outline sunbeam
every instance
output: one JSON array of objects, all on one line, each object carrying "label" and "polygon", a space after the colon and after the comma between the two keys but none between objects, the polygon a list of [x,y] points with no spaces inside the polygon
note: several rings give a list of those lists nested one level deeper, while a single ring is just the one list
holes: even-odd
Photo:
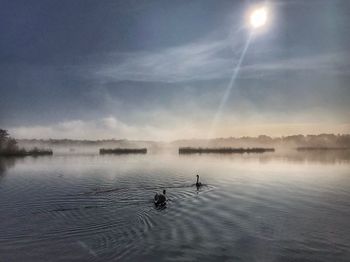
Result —
[{"label": "sunbeam", "polygon": [[212,137],[215,133],[215,129],[220,118],[222,114],[222,112],[227,102],[229,96],[233,87],[234,87],[238,74],[243,61],[251,42],[252,36],[252,31],[249,35],[241,54],[237,63],[235,67],[234,68],[232,76],[225,91],[218,108],[214,117],[212,121],[211,127],[209,130],[207,137],[208,138]]}]

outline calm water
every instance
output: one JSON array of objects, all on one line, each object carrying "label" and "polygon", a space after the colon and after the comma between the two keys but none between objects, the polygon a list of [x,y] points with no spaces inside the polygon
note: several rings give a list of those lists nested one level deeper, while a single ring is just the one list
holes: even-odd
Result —
[{"label": "calm water", "polygon": [[[0,160],[0,261],[192,261],[196,260],[207,261],[350,261],[350,157],[325,153],[317,155],[300,153],[286,156],[276,154],[219,156],[209,155],[180,156],[175,154],[159,154],[132,156],[56,155],[49,157]],[[169,201],[166,208],[160,210],[153,207],[152,198],[156,192],[160,192],[163,188],[167,189]],[[193,185],[197,171],[201,176],[201,181],[207,185],[198,191]]]}]

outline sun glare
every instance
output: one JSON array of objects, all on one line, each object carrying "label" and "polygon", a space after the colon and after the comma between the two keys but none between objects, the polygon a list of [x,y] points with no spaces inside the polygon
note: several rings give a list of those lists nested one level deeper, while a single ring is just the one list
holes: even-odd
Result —
[{"label": "sun glare", "polygon": [[250,15],[250,23],[253,28],[258,28],[262,27],[266,24],[267,20],[267,12],[266,8],[262,7],[260,8],[254,9]]}]

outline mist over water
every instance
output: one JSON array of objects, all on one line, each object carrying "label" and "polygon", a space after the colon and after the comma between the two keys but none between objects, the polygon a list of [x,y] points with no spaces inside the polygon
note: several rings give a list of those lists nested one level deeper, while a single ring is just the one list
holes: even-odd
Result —
[{"label": "mist over water", "polygon": [[[141,155],[101,156],[94,154],[57,154],[51,157],[11,159],[0,159],[0,253],[2,261],[172,261],[176,260],[187,261],[199,260],[208,261],[348,261],[350,254],[350,156],[343,152],[327,152],[321,153],[308,152],[291,154],[196,155],[186,156],[169,153]],[[153,204],[153,195],[167,188],[168,202],[165,209],[156,209]],[[196,173],[200,175],[200,181],[206,185],[198,190],[194,186]]]}]

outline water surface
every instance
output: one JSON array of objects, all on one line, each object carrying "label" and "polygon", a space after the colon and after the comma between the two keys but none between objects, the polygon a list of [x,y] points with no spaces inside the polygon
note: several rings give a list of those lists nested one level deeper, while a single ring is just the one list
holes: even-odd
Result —
[{"label": "water surface", "polygon": [[[191,261],[195,260],[208,261],[350,261],[350,158],[346,155],[298,153],[290,155],[271,154],[255,155],[202,155],[180,156],[176,154],[158,154],[117,156],[81,155],[55,155],[51,157],[8,159],[0,159],[0,261]],[[166,187],[169,201],[165,209],[155,209],[151,198],[159,191]],[[193,185],[197,172],[206,185],[198,191]]]}]

